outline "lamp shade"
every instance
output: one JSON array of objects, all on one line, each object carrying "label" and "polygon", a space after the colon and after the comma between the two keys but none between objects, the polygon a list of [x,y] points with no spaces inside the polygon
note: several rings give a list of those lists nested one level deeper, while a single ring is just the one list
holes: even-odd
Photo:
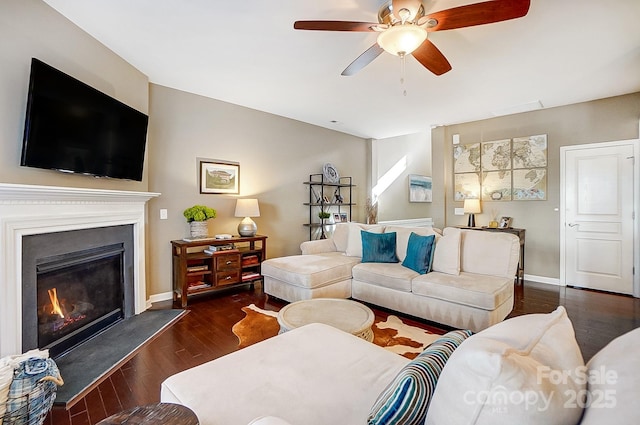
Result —
[{"label": "lamp shade", "polygon": [[398,56],[402,56],[410,54],[422,44],[427,37],[427,32],[422,27],[411,24],[404,24],[391,27],[378,35],[377,42],[385,51]]},{"label": "lamp shade", "polygon": [[464,202],[464,213],[469,213],[473,214],[480,213],[482,212],[481,208],[480,199],[465,199]]},{"label": "lamp shade", "polygon": [[259,217],[260,215],[258,200],[256,199],[237,199],[235,211],[235,217]]}]

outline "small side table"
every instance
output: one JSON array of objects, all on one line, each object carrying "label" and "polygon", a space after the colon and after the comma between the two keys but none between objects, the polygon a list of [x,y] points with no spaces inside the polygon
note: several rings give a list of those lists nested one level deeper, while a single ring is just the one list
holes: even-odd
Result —
[{"label": "small side table", "polygon": [[119,425],[123,424],[138,425],[198,425],[199,421],[195,413],[185,406],[171,403],[157,403],[144,406],[135,407],[113,415],[100,421],[97,425]]}]

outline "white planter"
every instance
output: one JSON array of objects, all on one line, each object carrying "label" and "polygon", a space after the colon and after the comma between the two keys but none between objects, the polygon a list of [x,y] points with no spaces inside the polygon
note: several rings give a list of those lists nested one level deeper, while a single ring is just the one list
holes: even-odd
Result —
[{"label": "white planter", "polygon": [[192,238],[206,238],[208,235],[208,221],[191,221],[190,224],[190,234]]}]

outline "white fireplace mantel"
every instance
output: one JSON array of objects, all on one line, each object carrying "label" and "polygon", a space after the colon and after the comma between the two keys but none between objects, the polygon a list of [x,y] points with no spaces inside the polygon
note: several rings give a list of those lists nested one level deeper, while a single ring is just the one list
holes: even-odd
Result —
[{"label": "white fireplace mantel", "polygon": [[145,250],[145,203],[160,193],[26,185],[0,183],[0,357],[20,353],[22,349],[22,280],[22,237],[28,235],[92,228],[133,224],[134,243],[134,301],[135,315],[146,309]]}]

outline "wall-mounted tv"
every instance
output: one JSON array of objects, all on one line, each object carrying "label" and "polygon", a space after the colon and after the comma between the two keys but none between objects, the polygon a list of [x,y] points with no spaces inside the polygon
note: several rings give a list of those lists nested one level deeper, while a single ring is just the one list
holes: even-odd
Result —
[{"label": "wall-mounted tv", "polygon": [[33,57],[32,61],[21,160],[21,165],[25,166],[98,176],[141,181],[142,175],[148,123],[148,116]]}]

